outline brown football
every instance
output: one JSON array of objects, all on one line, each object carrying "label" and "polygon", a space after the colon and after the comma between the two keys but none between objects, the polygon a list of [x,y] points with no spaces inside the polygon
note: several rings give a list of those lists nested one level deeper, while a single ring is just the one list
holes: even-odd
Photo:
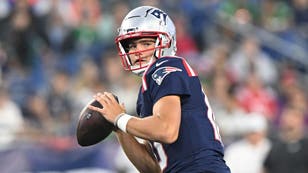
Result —
[{"label": "brown football", "polygon": [[[79,115],[79,118],[77,128],[77,133],[76,133],[78,144],[81,146],[88,146],[96,144],[100,142],[110,135],[109,134],[113,131],[114,125],[105,119],[99,112],[95,111],[92,110],[88,108],[88,105],[86,105]],[[93,101],[89,103],[94,106],[102,108],[103,107],[98,101],[94,100]],[[117,101],[118,101],[117,97],[115,96]]]}]

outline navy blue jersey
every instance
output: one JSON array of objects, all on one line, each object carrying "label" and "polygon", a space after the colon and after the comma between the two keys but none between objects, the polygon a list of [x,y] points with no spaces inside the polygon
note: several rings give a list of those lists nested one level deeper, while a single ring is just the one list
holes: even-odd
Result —
[{"label": "navy blue jersey", "polygon": [[223,159],[223,147],[217,126],[215,125],[213,113],[209,105],[208,100],[203,91],[199,78],[186,61],[185,59],[178,57],[164,57],[159,59],[148,67],[142,79],[142,87],[140,90],[137,105],[137,112],[140,117],[145,117],[150,116],[153,114],[152,110],[155,103],[161,98],[168,95],[176,95],[180,96],[181,104],[181,121],[178,139],[173,144],[167,144],[159,143],[154,141],[152,142],[153,150],[159,161],[164,173],[178,172],[187,172],[191,173],[198,172],[204,172],[209,171],[223,173],[229,173],[229,170]]}]

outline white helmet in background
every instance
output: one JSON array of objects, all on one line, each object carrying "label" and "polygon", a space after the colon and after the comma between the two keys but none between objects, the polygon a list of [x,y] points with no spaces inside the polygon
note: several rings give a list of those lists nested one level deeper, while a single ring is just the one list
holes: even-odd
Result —
[{"label": "white helmet in background", "polygon": [[132,52],[128,53],[127,44],[127,40],[132,39],[147,37],[156,38],[154,58],[159,58],[163,56],[174,56],[176,52],[176,34],[175,27],[172,21],[167,14],[163,11],[157,8],[149,6],[141,6],[130,11],[123,20],[121,25],[118,31],[119,33],[115,40],[123,65],[125,70],[131,71],[138,75],[142,75],[146,68],[150,63],[137,65],[132,66],[129,56],[133,54],[137,55],[139,51]]}]

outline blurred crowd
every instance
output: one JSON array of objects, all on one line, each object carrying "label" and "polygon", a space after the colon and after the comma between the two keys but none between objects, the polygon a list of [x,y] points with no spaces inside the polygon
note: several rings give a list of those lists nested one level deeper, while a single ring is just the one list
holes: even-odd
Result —
[{"label": "blurred crowd", "polygon": [[[16,172],[14,166],[9,166],[8,151],[14,151],[22,145],[27,152],[32,147],[67,154],[67,151],[82,152],[75,139],[76,124],[80,111],[92,98],[93,94],[99,91],[110,91],[117,95],[130,114],[135,114],[135,105],[139,84],[139,78],[124,71],[115,47],[114,40],[123,17],[132,9],[140,5],[154,5],[166,11],[174,21],[177,31],[178,56],[186,58],[196,70],[201,78],[215,114],[226,149],[226,160],[234,173],[259,173],[266,168],[267,173],[284,172],[308,171],[308,142],[305,131],[308,125],[308,91],[308,0],[233,0],[229,1],[209,0],[160,0],[142,0],[138,1],[126,0],[0,0],[0,156],[0,165],[7,165],[6,172]],[[114,151],[107,151],[110,155],[119,154],[110,165],[109,170],[122,169],[122,172],[127,172],[122,157],[112,136],[108,139]],[[17,171],[41,171],[52,170],[56,167],[36,167],[35,163],[28,165],[24,155],[20,160],[23,166]],[[66,167],[57,167],[65,171]]]}]

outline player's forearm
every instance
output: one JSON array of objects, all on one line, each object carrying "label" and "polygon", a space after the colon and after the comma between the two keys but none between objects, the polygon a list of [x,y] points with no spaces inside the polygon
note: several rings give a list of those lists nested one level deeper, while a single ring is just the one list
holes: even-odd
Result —
[{"label": "player's forearm", "polygon": [[177,139],[178,135],[178,131],[174,128],[169,126],[169,124],[164,121],[159,119],[159,117],[155,116],[149,116],[151,117],[143,118],[133,118],[129,121],[127,125],[127,129],[128,133],[129,133],[144,139],[166,143],[172,143]]},{"label": "player's forearm", "polygon": [[150,153],[152,153],[148,147],[144,144],[139,143],[132,135],[125,133],[121,131],[117,131],[116,133],[118,140],[121,145],[123,150],[129,159],[134,165],[141,173],[160,173],[161,171],[158,163],[154,156]]},{"label": "player's forearm", "polygon": [[123,131],[138,137],[149,140],[156,141],[163,143],[172,143],[176,141],[178,137],[181,119],[181,108],[180,97],[175,95],[171,95],[163,97],[157,101],[154,105],[153,110],[153,115],[143,118],[139,118],[123,113],[117,116],[114,121],[116,125]]}]

